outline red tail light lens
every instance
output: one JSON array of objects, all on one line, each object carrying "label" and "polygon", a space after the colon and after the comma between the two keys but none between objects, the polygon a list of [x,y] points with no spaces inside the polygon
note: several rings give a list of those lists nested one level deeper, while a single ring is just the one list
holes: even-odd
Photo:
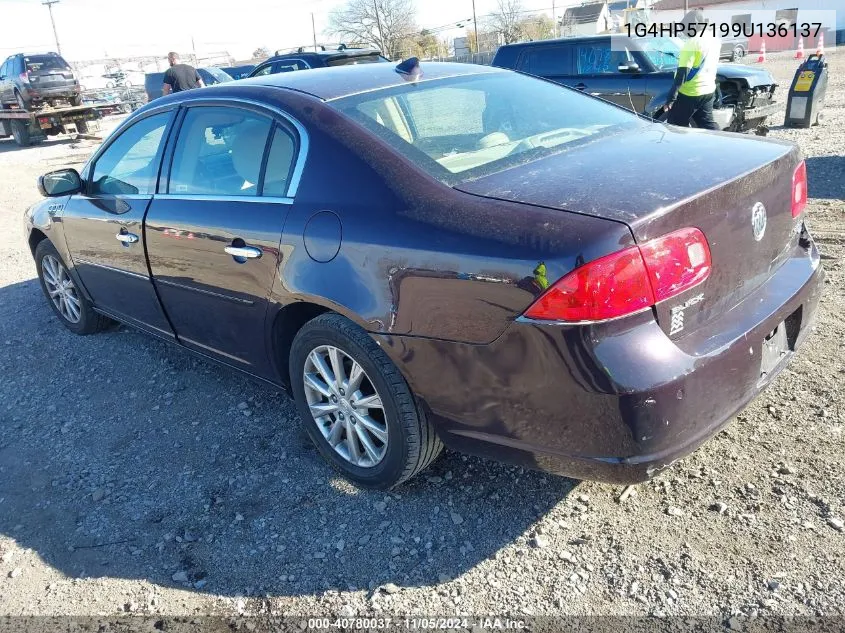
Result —
[{"label": "red tail light lens", "polygon": [[665,300],[699,284],[709,276],[711,267],[711,257],[708,243],[702,232],[695,228],[685,228],[647,242],[640,247],[648,272],[656,303]]},{"label": "red tail light lens", "polygon": [[793,218],[797,218],[803,211],[806,206],[808,197],[807,188],[807,180],[806,165],[803,160],[796,169],[793,175],[792,182],[792,202],[791,209]]},{"label": "red tail light lens", "polygon": [[561,320],[574,322],[603,320],[634,312],[653,305],[654,299],[643,259],[637,247],[632,247],[593,261],[572,271],[557,282],[526,311],[525,316],[535,319],[550,320]]},{"label": "red tail light lens", "polygon": [[634,313],[676,295],[701,283],[710,275],[711,257],[708,244],[702,232],[694,228],[685,228],[647,242],[641,246],[634,246],[590,262],[572,271],[554,284],[525,311],[525,317],[541,320],[559,320],[573,322],[606,320]]}]

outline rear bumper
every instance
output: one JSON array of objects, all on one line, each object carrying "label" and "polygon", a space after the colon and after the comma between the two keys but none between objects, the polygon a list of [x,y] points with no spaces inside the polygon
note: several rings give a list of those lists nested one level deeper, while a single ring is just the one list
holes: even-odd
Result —
[{"label": "rear bumper", "polygon": [[27,92],[29,99],[35,101],[53,98],[68,98],[80,94],[80,89],[75,83],[62,86],[52,86],[44,88],[31,85]]},{"label": "rear bumper", "polygon": [[769,374],[761,377],[761,354],[764,337],[789,318],[790,348],[795,351],[807,337],[815,316],[825,276],[813,243],[800,248],[762,286],[716,320],[677,341],[669,340],[650,312],[617,321],[587,326],[559,326],[517,321],[493,344],[474,345],[407,337],[373,336],[396,362],[423,403],[445,443],[455,449],[558,474],[615,483],[634,483],[647,480],[676,460],[688,454],[721,429],[784,368],[792,352]]}]

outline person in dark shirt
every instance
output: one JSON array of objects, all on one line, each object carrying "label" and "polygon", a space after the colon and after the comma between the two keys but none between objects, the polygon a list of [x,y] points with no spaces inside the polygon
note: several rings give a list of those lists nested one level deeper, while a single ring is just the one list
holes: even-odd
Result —
[{"label": "person in dark shirt", "polygon": [[179,54],[171,51],[168,55],[168,60],[170,67],[165,73],[163,87],[163,95],[169,94],[191,89],[204,87],[204,83],[195,68],[187,64],[180,63],[180,59]]}]

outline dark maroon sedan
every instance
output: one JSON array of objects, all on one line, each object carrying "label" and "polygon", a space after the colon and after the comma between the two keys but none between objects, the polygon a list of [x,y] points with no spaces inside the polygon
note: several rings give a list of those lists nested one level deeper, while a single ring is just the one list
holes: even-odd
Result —
[{"label": "dark maroon sedan", "polygon": [[48,199],[26,212],[27,233],[45,295],[61,321],[78,334],[92,333],[118,320],[291,391],[308,432],[327,460],[362,486],[391,487],[413,476],[437,457],[443,445],[569,476],[630,483],[649,478],[714,434],[772,380],[810,331],[824,277],[817,250],[805,227],[806,171],[796,146],[750,137],[667,127],[553,83],[494,68],[446,64],[425,64],[421,73],[399,73],[390,63],[260,77],[165,97],[134,113],[107,139],[80,173],[69,169],[45,175],[39,183]]}]

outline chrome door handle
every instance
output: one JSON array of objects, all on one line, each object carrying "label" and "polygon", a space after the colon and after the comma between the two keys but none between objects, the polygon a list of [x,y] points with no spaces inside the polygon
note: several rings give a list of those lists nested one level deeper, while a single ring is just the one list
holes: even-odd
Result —
[{"label": "chrome door handle", "polygon": [[125,232],[121,232],[115,235],[116,239],[126,245],[136,243],[139,241],[139,237],[132,233]]},{"label": "chrome door handle", "polygon": [[226,246],[224,250],[228,254],[234,257],[252,259],[256,259],[262,257],[262,251],[258,248],[250,246],[236,247],[238,246]]}]

